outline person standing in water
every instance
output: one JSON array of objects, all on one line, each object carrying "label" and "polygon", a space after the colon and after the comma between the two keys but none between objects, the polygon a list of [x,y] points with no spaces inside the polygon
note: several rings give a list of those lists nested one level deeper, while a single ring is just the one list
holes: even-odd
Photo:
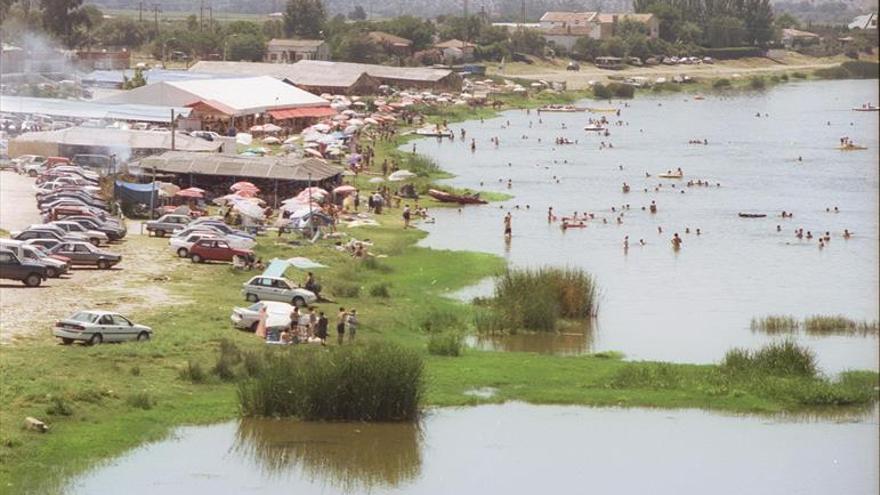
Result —
[{"label": "person standing in water", "polygon": [[504,218],[504,235],[505,239],[510,240],[512,236],[512,215],[509,213],[507,213]]},{"label": "person standing in water", "polygon": [[680,250],[681,246],[682,246],[683,242],[678,233],[674,233],[674,235],[671,241],[673,246],[673,249],[676,251]]}]

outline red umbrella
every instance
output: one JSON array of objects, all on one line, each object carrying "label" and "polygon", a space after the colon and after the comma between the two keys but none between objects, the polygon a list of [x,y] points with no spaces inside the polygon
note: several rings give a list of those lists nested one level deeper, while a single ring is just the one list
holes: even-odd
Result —
[{"label": "red umbrella", "polygon": [[356,188],[350,185],[342,185],[332,190],[336,194],[348,194],[353,192],[356,191]]},{"label": "red umbrella", "polygon": [[258,191],[260,190],[252,183],[246,181],[242,181],[234,184],[230,187],[230,190],[235,191],[242,189],[250,189]]},{"label": "red umbrella", "polygon": [[179,197],[192,198],[200,199],[204,197],[203,191],[197,190],[193,190],[196,188],[188,188],[177,192],[175,195]]}]

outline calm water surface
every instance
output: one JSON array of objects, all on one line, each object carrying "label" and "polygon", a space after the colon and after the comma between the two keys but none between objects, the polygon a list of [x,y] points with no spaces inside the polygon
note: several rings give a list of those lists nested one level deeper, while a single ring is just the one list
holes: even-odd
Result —
[{"label": "calm water surface", "polygon": [[878,411],[855,418],[809,418],[789,419],[727,416],[692,410],[599,409],[512,404],[432,411],[420,429],[411,425],[327,424],[272,420],[246,421],[178,429],[172,439],[139,448],[109,465],[74,481],[66,493],[87,495],[208,493],[216,495],[251,493],[269,494],[404,493],[435,494],[507,493],[511,494],[578,493],[777,494],[876,494],[878,480]]},{"label": "calm water surface", "polygon": [[[596,276],[602,289],[600,316],[590,336],[582,341],[584,350],[619,350],[629,358],[689,362],[714,362],[733,346],[757,347],[774,338],[749,331],[750,318],[774,313],[803,317],[814,314],[842,314],[855,319],[878,319],[878,113],[854,112],[850,108],[879,98],[876,81],[831,81],[787,84],[756,94],[696,101],[683,95],[641,98],[615,105],[629,126],[612,126],[610,138],[583,132],[589,114],[542,113],[510,111],[495,119],[459,124],[478,145],[474,154],[463,141],[418,140],[417,150],[436,159],[444,169],[456,174],[450,185],[512,193],[515,198],[500,205],[433,210],[437,223],[421,226],[431,234],[422,243],[434,248],[476,250],[504,255],[515,266],[566,265],[582,267]],[[824,370],[878,369],[877,337],[797,337],[815,351]],[[587,228],[562,231],[559,224],[546,222],[550,205],[561,215],[587,211],[597,215]],[[796,240],[794,228],[831,233],[833,241],[821,251],[816,241]],[[835,148],[843,135],[869,147],[869,151],[841,152]],[[514,237],[508,246],[502,238],[502,216],[513,212]],[[680,167],[686,172],[685,181],[657,179],[656,174]],[[685,239],[682,251],[674,253],[669,240],[675,231]],[[703,179],[722,187],[684,187],[688,179]],[[767,219],[741,219],[737,212],[767,212]],[[618,226],[610,209],[631,205]],[[554,146],[556,136],[580,141],[574,145]],[[641,209],[654,200],[660,209],[655,216]],[[690,139],[708,139],[708,146],[687,144]],[[856,234],[846,242],[841,236],[845,228]],[[612,142],[615,148],[599,150],[600,141]],[[779,218],[782,210],[794,212],[792,220]],[[495,135],[502,141],[497,150],[488,140]],[[623,194],[622,182],[630,184],[633,192]],[[627,234],[631,244],[627,253],[622,248]],[[837,205],[839,214],[825,212]]]}]

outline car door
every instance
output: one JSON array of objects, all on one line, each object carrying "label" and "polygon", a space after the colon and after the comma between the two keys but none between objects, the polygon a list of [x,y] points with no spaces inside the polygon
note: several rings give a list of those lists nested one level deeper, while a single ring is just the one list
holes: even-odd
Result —
[{"label": "car door", "polygon": [[95,333],[101,333],[104,342],[111,342],[118,341],[119,335],[116,329],[112,316],[105,314],[98,318],[95,323]]},{"label": "car door", "polygon": [[215,241],[217,260],[224,261],[232,261],[233,253],[229,245],[226,241]]},{"label": "car door", "polygon": [[260,300],[271,300],[272,296],[271,292],[268,287],[267,280],[263,277],[259,277],[254,279],[252,283],[252,291],[258,296]]},{"label": "car door", "polygon": [[277,301],[285,302],[290,303],[292,300],[292,295],[291,288],[287,282],[283,280],[275,280],[275,292],[277,295]]},{"label": "car door", "polygon": [[136,339],[137,335],[136,330],[130,321],[120,315],[112,315],[114,332],[116,336],[115,341],[124,341]]},{"label": "car door", "polygon": [[12,253],[6,252],[0,252],[0,274],[5,278],[18,278],[23,276],[20,264],[17,259]]}]

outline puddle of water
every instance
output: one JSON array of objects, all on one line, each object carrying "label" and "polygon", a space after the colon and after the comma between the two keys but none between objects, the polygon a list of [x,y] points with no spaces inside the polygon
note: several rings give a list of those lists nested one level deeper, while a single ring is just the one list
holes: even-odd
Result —
[{"label": "puddle of water", "polygon": [[812,415],[802,419],[721,415],[693,410],[600,409],[510,403],[470,408],[433,410],[420,427],[404,424],[361,424],[309,423],[287,420],[253,420],[179,429],[171,439],[142,447],[70,484],[65,493],[96,495],[124,493],[134,495],[210,493],[214,495],[257,493],[269,495],[362,493],[389,494],[507,493],[514,494],[593,492],[597,493],[766,494],[876,494],[879,464],[878,409],[845,420]]},{"label": "puddle of water", "polygon": [[[515,266],[565,265],[582,268],[596,276],[603,295],[599,315],[602,334],[593,351],[618,350],[631,359],[705,363],[719,361],[730,347],[757,348],[779,338],[749,331],[750,318],[780,313],[801,318],[814,314],[841,314],[856,319],[877,319],[880,312],[878,185],[878,115],[850,110],[857,102],[878,100],[877,81],[830,81],[781,85],[760,93],[685,102],[681,95],[639,98],[628,103],[621,116],[630,125],[610,127],[611,137],[586,135],[582,130],[587,114],[541,114],[510,111],[495,119],[456,124],[467,130],[468,142],[424,140],[417,147],[455,175],[450,185],[510,193],[516,197],[504,203],[464,209],[433,209],[436,223],[422,226],[430,234],[421,244],[434,248],[484,251],[506,257]],[[821,368],[832,373],[847,369],[879,369],[878,337],[839,336],[816,338],[799,334],[794,338],[815,351]],[[559,216],[588,211],[597,215],[587,228],[562,230],[559,223],[547,223],[547,210],[551,205]],[[793,233],[795,228],[833,234],[830,245],[820,251],[816,241],[797,240]],[[870,148],[863,152],[843,153],[836,149],[840,136],[848,136]],[[680,166],[685,171],[685,181],[659,180],[655,175]],[[513,239],[507,245],[502,236],[503,215],[513,214]],[[674,231],[684,238],[684,248],[676,255],[669,245]],[[705,179],[722,187],[685,187],[688,179]],[[555,137],[578,139],[579,145],[553,146]],[[737,212],[767,212],[768,218],[744,219]],[[614,218],[624,204],[631,204],[619,226]],[[656,215],[640,209],[653,201],[660,205]],[[708,146],[687,145],[694,138],[708,138]],[[615,148],[599,150],[599,141],[612,142]],[[841,237],[845,228],[857,234],[848,241]],[[631,248],[625,254],[621,244],[628,234]],[[794,212],[794,218],[779,218],[782,210]],[[495,148],[488,139],[498,136],[502,145]],[[623,181],[631,185],[632,193],[622,193]],[[476,153],[469,151],[470,138],[476,139]],[[466,296],[484,293],[477,287]],[[841,213],[825,212],[837,205]]]},{"label": "puddle of water", "polygon": [[511,335],[471,335],[465,338],[465,342],[469,347],[481,350],[492,351],[521,352],[532,352],[542,354],[565,355],[578,355],[592,353],[593,343],[593,332],[591,328],[580,332],[569,329],[564,332],[556,333],[522,333]]}]

